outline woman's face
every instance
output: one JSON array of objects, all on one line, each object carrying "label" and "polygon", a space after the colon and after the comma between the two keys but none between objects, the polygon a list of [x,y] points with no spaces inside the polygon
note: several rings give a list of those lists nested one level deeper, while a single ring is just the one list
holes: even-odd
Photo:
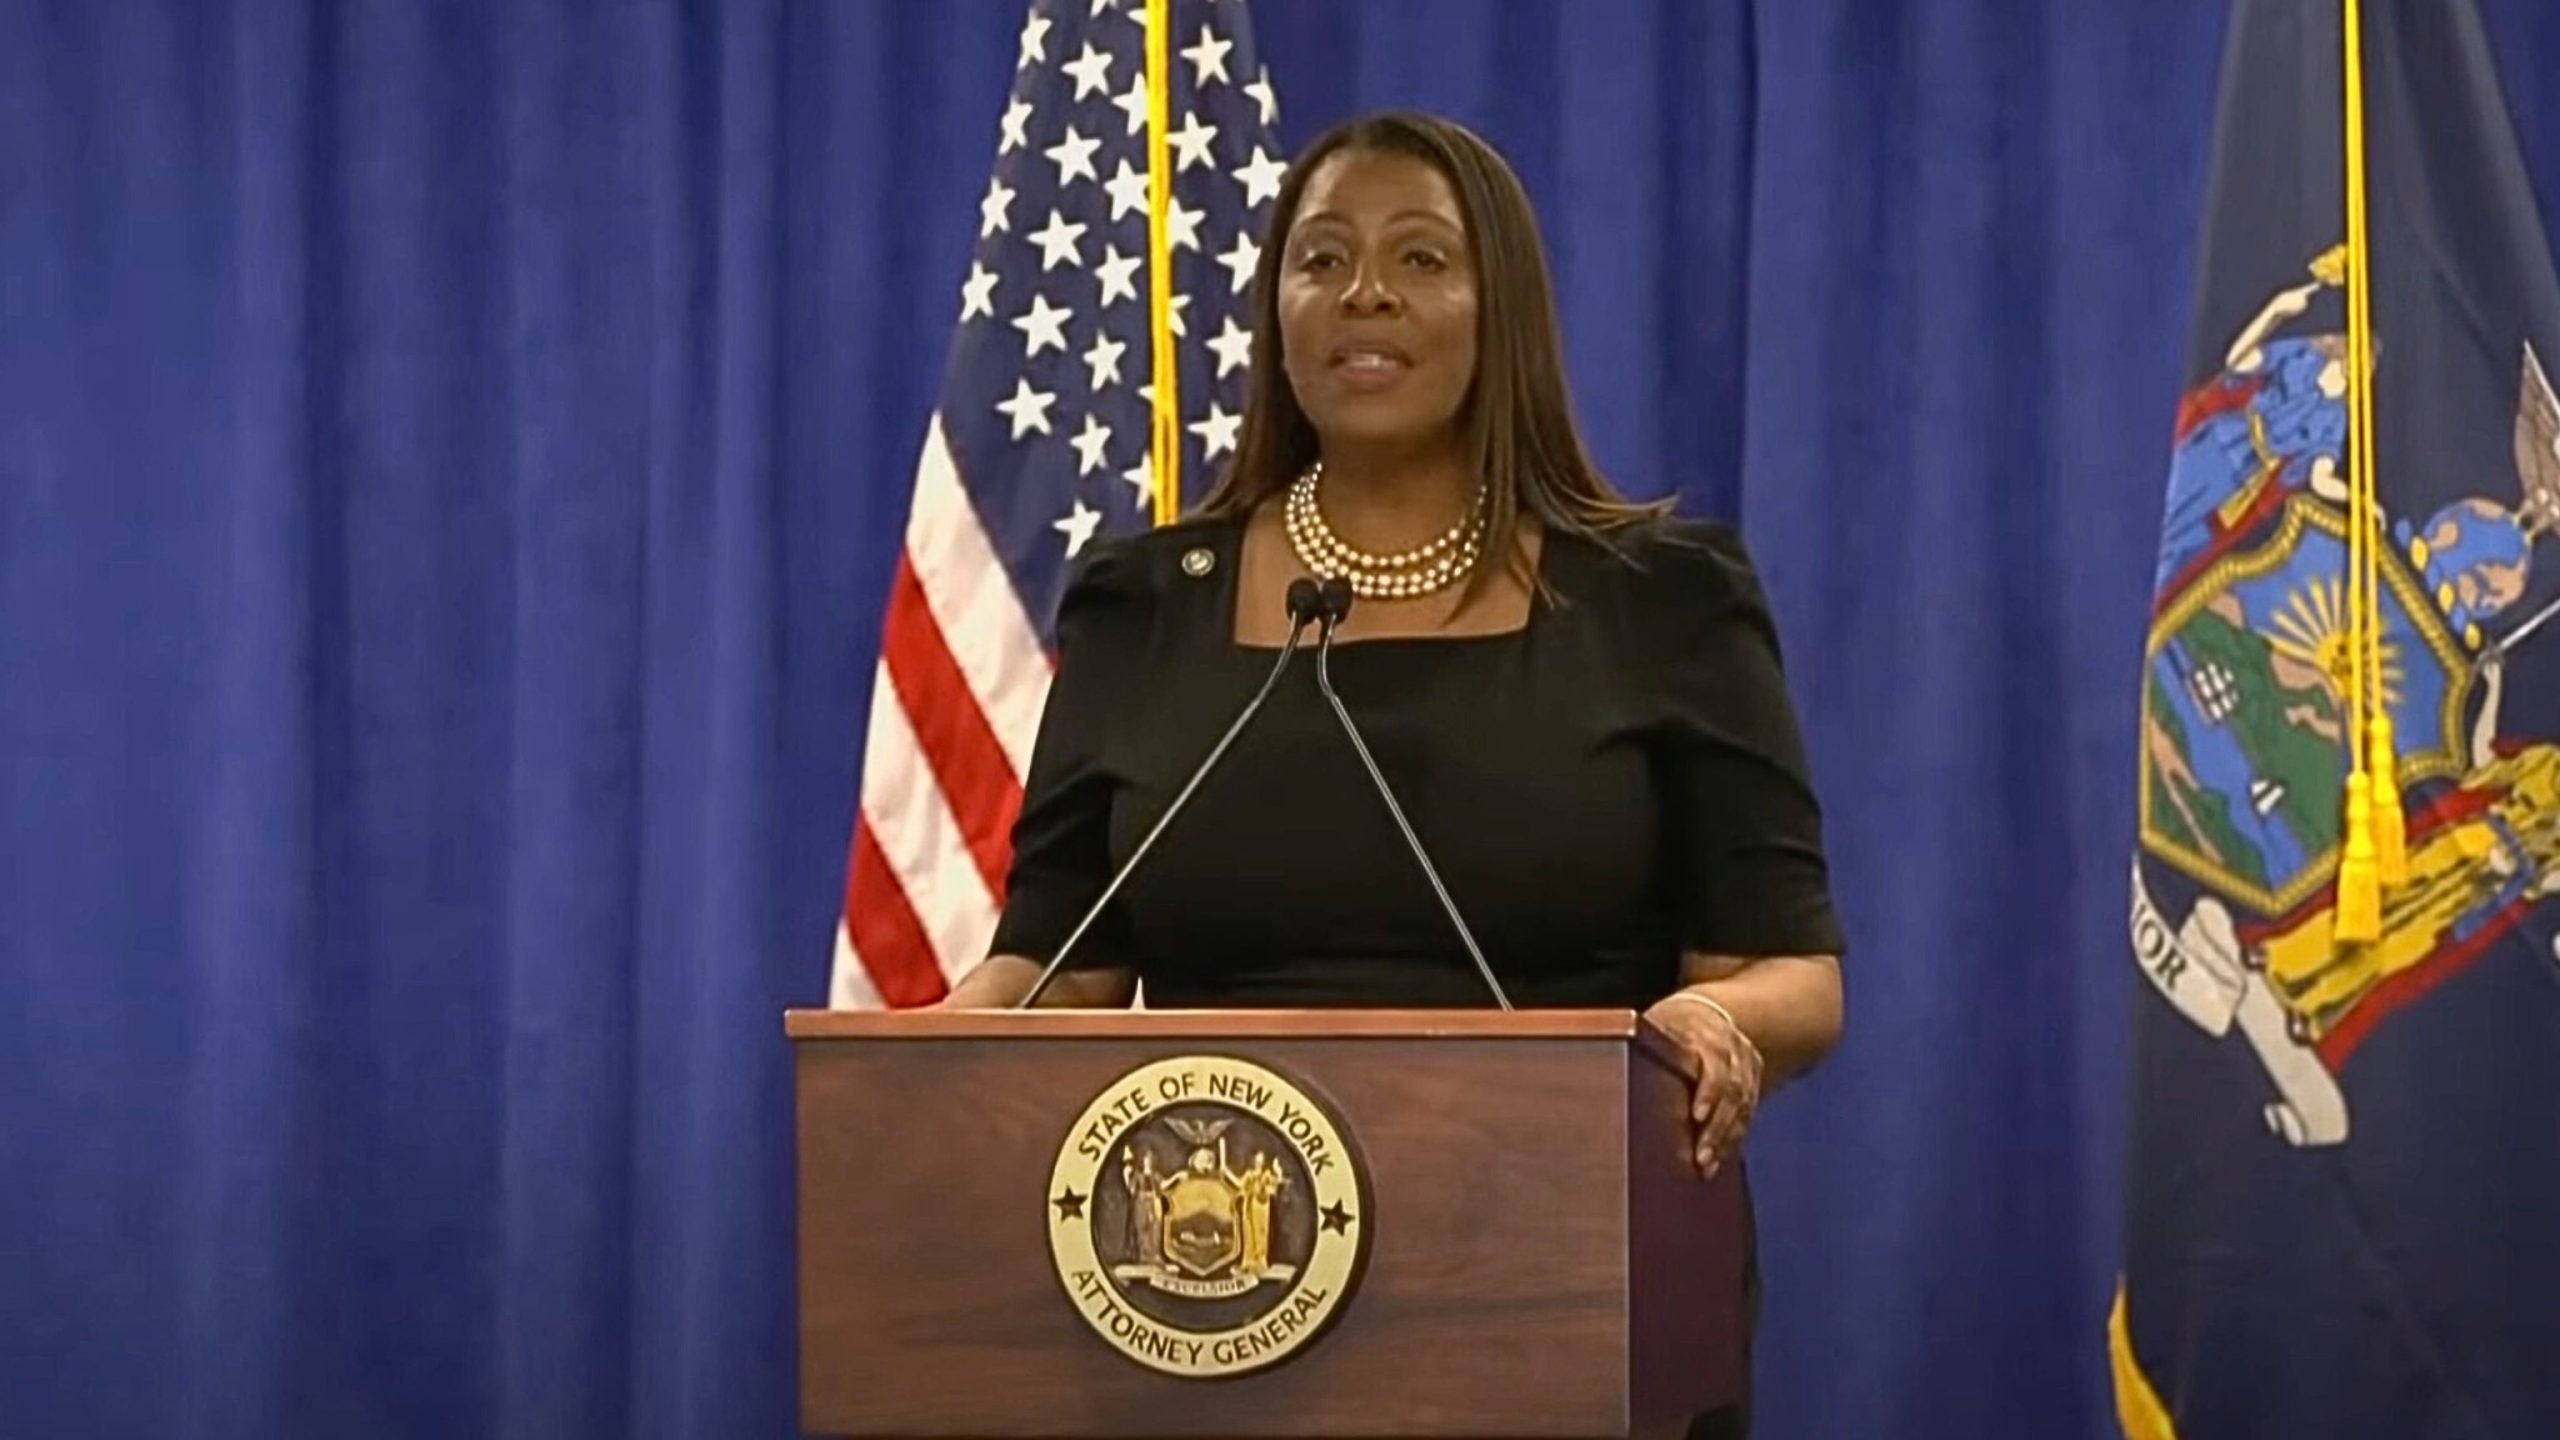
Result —
[{"label": "woman's face", "polygon": [[1397,153],[1345,150],[1329,155],[1311,176],[1284,244],[1277,298],[1284,367],[1299,405],[1324,441],[1403,449],[1453,437],[1475,374],[1479,288],[1458,197],[1445,176],[1425,160]]}]

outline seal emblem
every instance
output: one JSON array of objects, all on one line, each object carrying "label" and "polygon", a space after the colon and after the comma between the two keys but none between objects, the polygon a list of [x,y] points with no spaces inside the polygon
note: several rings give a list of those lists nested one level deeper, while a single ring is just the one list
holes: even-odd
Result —
[{"label": "seal emblem", "polygon": [[1095,1097],[1071,1126],[1053,1166],[1047,1210],[1052,1257],[1069,1300],[1098,1335],[1128,1358],[1171,1375],[1193,1378],[1233,1376],[1279,1365],[1317,1338],[1356,1286],[1367,1247],[1366,1191],[1357,1155],[1326,1108],[1281,1075],[1230,1055],[1198,1055],[1156,1061],[1120,1076]]}]

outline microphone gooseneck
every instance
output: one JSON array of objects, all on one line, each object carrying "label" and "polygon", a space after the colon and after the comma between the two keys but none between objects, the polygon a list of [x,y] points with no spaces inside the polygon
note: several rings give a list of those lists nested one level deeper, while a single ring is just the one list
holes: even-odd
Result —
[{"label": "microphone gooseneck", "polygon": [[1260,687],[1114,875],[1014,1008],[1025,1009],[1032,1007],[1112,899],[1262,707],[1299,646],[1305,627],[1323,616],[1323,593],[1313,581],[1301,577],[1288,587],[1287,604],[1291,621],[1290,632]]},{"label": "microphone gooseneck", "polygon": [[1353,597],[1348,581],[1338,576],[1327,579],[1320,590],[1321,624],[1317,661],[1318,686],[1358,755],[1374,787],[1387,806],[1404,839],[1431,886],[1441,906],[1500,1008],[1508,1012],[1514,1008],[1455,904],[1329,678],[1329,656],[1335,630],[1349,612]]}]

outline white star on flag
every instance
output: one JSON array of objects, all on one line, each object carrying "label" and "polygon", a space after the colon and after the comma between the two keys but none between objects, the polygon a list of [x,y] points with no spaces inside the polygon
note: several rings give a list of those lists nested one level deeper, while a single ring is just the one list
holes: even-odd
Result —
[{"label": "white star on flag", "polygon": [[1239,231],[1232,247],[1218,258],[1230,270],[1232,289],[1240,294],[1251,285],[1260,256],[1260,248],[1250,234]]},{"label": "white star on flag", "polygon": [[1111,64],[1110,52],[1096,50],[1089,42],[1084,47],[1078,60],[1063,67],[1077,82],[1073,98],[1080,101],[1093,91],[1108,94],[1108,75]]},{"label": "white star on flag", "polygon": [[1149,177],[1146,171],[1133,166],[1124,158],[1112,180],[1104,183],[1111,202],[1110,219],[1116,221],[1129,212],[1144,216],[1150,211]]},{"label": "white star on flag", "polygon": [[1106,246],[1104,260],[1094,267],[1099,283],[1102,304],[1107,306],[1116,298],[1134,301],[1139,299],[1135,276],[1144,262],[1144,255],[1122,257],[1116,245]]},{"label": "white star on flag", "polygon": [[1015,194],[1013,190],[1003,184],[1000,178],[991,180],[989,189],[981,204],[981,239],[1010,229],[1008,210]]},{"label": "white star on flag", "polygon": [[1092,163],[1092,156],[1102,143],[1099,139],[1081,137],[1071,124],[1060,143],[1042,152],[1057,165],[1058,184],[1062,189],[1079,176],[1098,181],[1099,176]]},{"label": "white star on flag", "polygon": [[1258,143],[1253,149],[1251,162],[1236,172],[1236,178],[1245,186],[1245,204],[1252,207],[1277,198],[1288,169],[1286,163],[1270,156]]},{"label": "white star on flag", "polygon": [[1080,265],[1082,260],[1078,242],[1087,228],[1083,223],[1066,221],[1058,209],[1052,208],[1047,226],[1028,237],[1042,248],[1042,268],[1044,272],[1062,264]]},{"label": "white star on flag", "polygon": [[1214,400],[1210,405],[1207,417],[1187,427],[1190,432],[1202,438],[1205,456],[1213,458],[1222,453],[1233,450],[1242,416],[1227,414]]},{"label": "white star on flag", "polygon": [[1175,250],[1183,249],[1200,250],[1198,230],[1206,212],[1186,207],[1177,194],[1167,205],[1168,248]]},{"label": "white star on flag", "polygon": [[1103,518],[1101,513],[1086,506],[1080,499],[1073,503],[1070,514],[1054,523],[1054,528],[1066,536],[1066,552],[1071,557],[1077,555],[1091,541]]},{"label": "white star on flag", "polygon": [[1078,475],[1084,475],[1103,467],[1111,435],[1097,413],[1086,411],[1084,428],[1070,443],[1077,452],[1079,458]]},{"label": "white star on flag", "polygon": [[1207,124],[1196,112],[1187,117],[1183,125],[1168,135],[1168,143],[1174,153],[1177,170],[1214,164],[1210,149],[1217,135],[1216,126]]},{"label": "white star on flag", "polygon": [[1066,349],[1064,326],[1073,316],[1073,310],[1050,306],[1045,297],[1035,292],[1031,300],[1031,309],[1011,322],[1025,334],[1026,359],[1037,355],[1047,348]]},{"label": "white star on flag", "polygon": [[1115,106],[1123,113],[1126,123],[1126,133],[1133,136],[1143,133],[1148,122],[1151,102],[1144,73],[1142,68],[1140,73],[1134,77],[1129,88],[1114,99]]},{"label": "white star on flag", "polygon": [[963,307],[960,318],[964,321],[980,315],[992,317],[994,313],[993,299],[999,278],[995,273],[985,269],[983,263],[973,261],[969,278],[963,287]]},{"label": "white star on flag", "polygon": [[1207,342],[1217,358],[1216,375],[1222,379],[1233,370],[1243,370],[1249,365],[1252,340],[1251,333],[1238,327],[1232,314],[1223,318],[1220,334]]},{"label": "white star on flag", "polygon": [[1234,47],[1231,42],[1217,36],[1209,26],[1204,24],[1194,45],[1184,49],[1181,53],[1194,67],[1196,88],[1206,90],[1214,80],[1233,83],[1226,70],[1225,56]]},{"label": "white star on flag", "polygon": [[1091,372],[1091,389],[1100,392],[1106,385],[1120,384],[1120,360],[1127,347],[1126,343],[1105,333],[1098,333],[1092,346],[1082,357]]},{"label": "white star on flag", "polygon": [[1012,423],[1011,438],[1017,441],[1033,431],[1045,434],[1051,431],[1046,409],[1055,401],[1055,394],[1034,391],[1026,377],[1017,381],[1016,390],[1010,399],[998,403],[995,408],[1009,417]]}]

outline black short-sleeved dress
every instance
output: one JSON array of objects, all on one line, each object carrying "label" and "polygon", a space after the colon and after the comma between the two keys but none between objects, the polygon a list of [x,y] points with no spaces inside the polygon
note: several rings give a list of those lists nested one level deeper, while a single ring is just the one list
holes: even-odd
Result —
[{"label": "black short-sleeved dress", "polygon": [[[1674,988],[1682,949],[1732,954],[1837,953],[1844,947],[1828,892],[1818,813],[1764,595],[1738,538],[1721,525],[1675,519],[1618,541],[1625,559],[1577,537],[1550,537],[1540,563],[1561,604],[1533,603],[1526,628],[1488,636],[1337,641],[1330,662],[1336,688],[1516,1006],[1645,1006]],[[1068,963],[1134,965],[1152,1005],[1167,1007],[1471,1006],[1492,1001],[1316,686],[1311,635],[1307,652]],[[994,952],[1048,959],[1264,678],[1276,652],[1233,640],[1241,521],[1192,521],[1093,546],[1071,581],[1058,617],[1060,665],[1036,743]]]},{"label": "black short-sleeved dress", "polygon": [[[1681,953],[1839,954],[1845,946],[1829,895],[1818,813],[1763,591],[1738,537],[1721,524],[1665,519],[1602,545],[1551,533],[1539,563],[1559,602],[1533,601],[1525,629],[1485,636],[1337,641],[1332,680],[1512,1002],[1521,1007],[1646,1007],[1676,987]],[[1494,1003],[1316,686],[1312,633],[1268,703],[1067,963],[1134,966],[1151,1007],[1443,1007]],[[1193,520],[1092,546],[1059,609],[1059,668],[1041,725],[993,952],[1048,960],[1267,674],[1276,651],[1233,640],[1242,519]]]}]

